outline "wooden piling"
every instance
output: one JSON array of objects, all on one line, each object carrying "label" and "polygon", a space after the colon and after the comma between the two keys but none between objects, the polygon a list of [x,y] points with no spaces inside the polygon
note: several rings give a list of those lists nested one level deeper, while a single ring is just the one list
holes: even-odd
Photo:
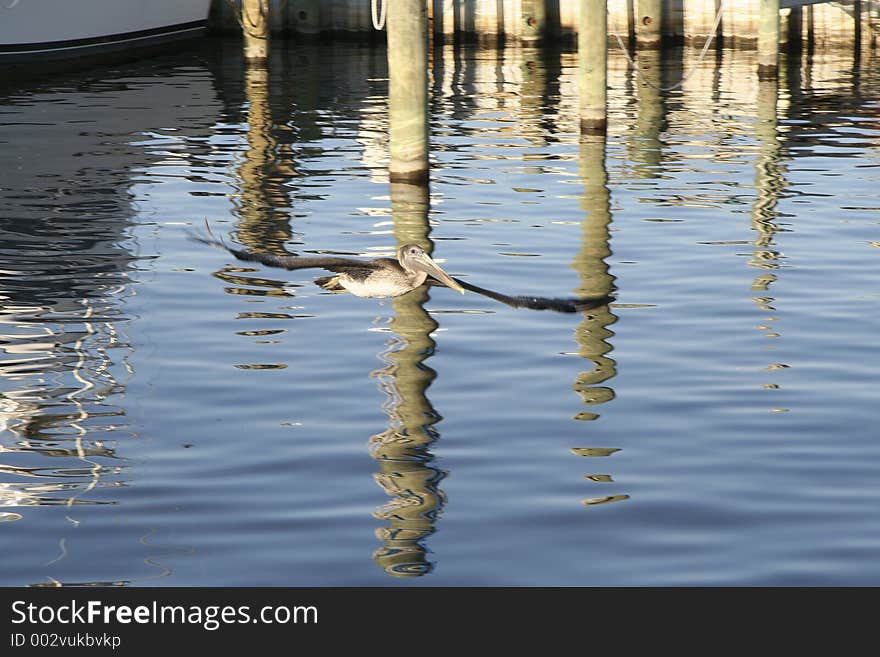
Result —
[{"label": "wooden piling", "polygon": [[759,15],[758,58],[758,78],[763,79],[775,79],[778,75],[778,55],[780,36],[780,0],[760,0]]},{"label": "wooden piling", "polygon": [[521,40],[528,42],[534,42],[542,40],[546,34],[547,24],[546,0],[521,0],[522,18],[521,32],[520,35]]},{"label": "wooden piling", "polygon": [[428,69],[427,8],[424,0],[396,0],[389,3],[386,23],[389,82],[390,164],[389,172],[391,181],[421,183],[428,179],[429,164],[428,157]]},{"label": "wooden piling", "polygon": [[288,25],[299,34],[310,36],[316,36],[320,34],[321,26],[321,4],[320,0],[288,0],[287,9],[286,25],[282,25],[282,30]]},{"label": "wooden piling", "polygon": [[269,0],[242,0],[241,7],[241,18],[244,40],[244,56],[246,60],[255,62],[264,61],[268,58],[269,28]]},{"label": "wooden piling", "polygon": [[578,74],[579,92],[580,129],[582,134],[606,134],[607,127],[607,0],[581,0],[578,24],[578,54],[579,70]]},{"label": "wooden piling", "polygon": [[862,4],[861,0],[853,0],[852,12],[854,25],[853,24],[854,36],[854,51],[855,67],[858,68],[861,56],[862,38]]},{"label": "wooden piling", "polygon": [[637,0],[636,26],[635,26],[637,46],[639,49],[652,48],[660,48],[662,37],[662,0]]},{"label": "wooden piling", "polygon": [[626,14],[627,36],[627,46],[630,52],[634,52],[636,40],[636,23],[635,0],[626,0]]}]

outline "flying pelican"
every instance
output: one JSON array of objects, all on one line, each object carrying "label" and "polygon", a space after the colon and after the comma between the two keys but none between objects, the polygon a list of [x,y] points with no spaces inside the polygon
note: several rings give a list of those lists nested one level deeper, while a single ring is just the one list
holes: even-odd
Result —
[{"label": "flying pelican", "polygon": [[333,272],[335,276],[321,277],[315,280],[316,284],[329,291],[347,291],[359,297],[384,298],[401,296],[423,285],[449,287],[463,294],[467,290],[500,302],[512,307],[571,313],[592,309],[613,301],[613,297],[606,296],[584,299],[565,299],[524,296],[509,296],[477,286],[450,276],[417,244],[406,244],[397,249],[397,258],[377,258],[369,260],[331,256],[317,256],[279,255],[255,252],[234,248],[215,238],[208,228],[209,236],[190,233],[192,239],[226,251],[237,259],[290,270],[317,268]]}]

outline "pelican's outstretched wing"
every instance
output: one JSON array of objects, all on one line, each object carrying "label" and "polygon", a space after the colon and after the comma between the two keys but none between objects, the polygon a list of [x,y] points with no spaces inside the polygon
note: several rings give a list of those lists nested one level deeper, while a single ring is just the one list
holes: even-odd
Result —
[{"label": "pelican's outstretched wing", "polygon": [[[530,296],[510,296],[474,285],[458,278],[453,279],[466,290],[476,293],[514,308],[523,308],[535,310],[549,310],[562,313],[576,313],[596,308],[613,302],[615,297],[608,295],[584,299],[580,298],[550,298]],[[445,284],[429,278],[425,283],[432,286],[445,286]]]},{"label": "pelican's outstretched wing", "polygon": [[194,240],[228,252],[241,261],[257,262],[268,266],[294,270],[312,268],[318,268],[337,273],[345,272],[356,275],[358,271],[367,273],[377,267],[370,261],[330,256],[306,257],[294,255],[281,255],[253,252],[228,246],[222,241],[213,237],[190,232],[189,237]]}]

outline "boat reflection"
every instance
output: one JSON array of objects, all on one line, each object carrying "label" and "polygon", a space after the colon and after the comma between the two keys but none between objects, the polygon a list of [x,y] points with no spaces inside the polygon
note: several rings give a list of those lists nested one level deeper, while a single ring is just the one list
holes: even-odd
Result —
[{"label": "boat reflection", "polygon": [[[129,580],[116,579],[116,566],[95,558],[98,545],[120,554],[126,549],[107,512],[123,503],[132,475],[127,459],[138,430],[129,416],[132,400],[125,396],[133,378],[133,348],[128,335],[143,256],[132,237],[143,216],[136,187],[146,181],[148,171],[175,158],[157,131],[174,130],[174,140],[194,139],[179,160],[191,165],[208,147],[196,145],[216,122],[217,94],[212,71],[193,52],[192,70],[171,72],[160,62],[85,69],[60,78],[0,83],[0,101],[8,117],[0,126],[4,163],[0,170],[0,421],[0,524],[7,523],[13,545],[6,582],[49,580],[33,586],[124,586]],[[100,571],[93,580],[83,571]]]},{"label": "boat reflection", "polygon": [[[133,189],[139,173],[170,156],[143,137],[164,126],[187,127],[188,134],[203,135],[215,121],[210,112],[193,119],[189,105],[201,101],[210,106],[216,95],[210,70],[195,74],[185,87],[168,83],[167,73],[158,63],[152,73],[134,78],[127,68],[77,72],[62,84],[47,79],[0,89],[0,100],[13,116],[40,116],[39,125],[11,120],[0,127],[6,165],[0,169],[0,344],[0,504],[8,508],[53,505],[116,504],[118,499],[106,490],[125,486],[125,465],[117,447],[132,435],[121,398],[133,373],[129,361],[132,349],[126,334],[126,303],[135,293],[130,274],[138,265],[130,243],[131,227],[138,214]],[[95,105],[99,97],[106,99],[100,119],[95,118]]]},{"label": "boat reflection", "polygon": [[[98,208],[89,198],[96,188],[107,189],[101,173],[84,169],[66,169],[80,162],[64,149],[89,149],[90,135],[77,126],[53,155],[34,156],[41,162],[39,171],[27,166],[9,167],[0,177],[0,188],[42,190],[38,185],[61,185],[54,192],[65,197],[65,203],[57,208],[50,202],[20,204],[0,193],[0,237],[5,266],[0,277],[0,471],[0,506],[8,508],[55,505],[114,504],[114,499],[100,491],[123,485],[124,466],[115,451],[120,438],[126,435],[125,410],[116,403],[132,372],[126,360],[130,350],[124,331],[123,301],[130,293],[128,271],[133,256],[121,245],[132,209],[125,187],[104,196],[106,205]],[[67,120],[77,111],[65,108]],[[53,206],[52,215],[46,216],[46,206]],[[77,180],[67,188],[62,183]]]}]

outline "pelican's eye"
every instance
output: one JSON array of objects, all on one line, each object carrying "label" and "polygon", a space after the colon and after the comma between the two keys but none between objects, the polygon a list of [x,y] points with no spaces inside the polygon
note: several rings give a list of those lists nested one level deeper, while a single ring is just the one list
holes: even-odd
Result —
[{"label": "pelican's eye", "polygon": [[410,254],[413,255],[417,255],[420,253],[420,249],[414,247],[410,249]]}]

